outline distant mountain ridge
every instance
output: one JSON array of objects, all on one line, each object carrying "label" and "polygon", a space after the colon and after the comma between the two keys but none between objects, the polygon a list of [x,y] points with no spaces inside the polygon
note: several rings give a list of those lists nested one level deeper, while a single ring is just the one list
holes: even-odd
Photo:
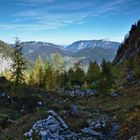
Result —
[{"label": "distant mountain ridge", "polygon": [[43,59],[45,62],[46,58],[46,55],[49,59],[51,56],[51,55],[57,52],[61,54],[62,56],[66,56],[68,55],[67,51],[64,50],[62,46],[51,43],[43,42],[28,41],[30,42],[22,42],[24,55],[29,59],[33,60],[34,62],[37,58],[39,54]]},{"label": "distant mountain ridge", "polygon": [[22,42],[24,54],[27,58],[32,60],[35,61],[39,54],[42,58],[44,62],[46,60],[46,56],[49,58],[51,58],[53,54],[57,52],[61,54],[63,58],[64,57],[67,57],[67,61],[68,59],[72,61],[71,58],[78,59],[79,61],[78,57],[86,58],[84,60],[89,62],[90,61],[95,61],[95,60],[100,63],[102,58],[110,61],[112,61],[120,44],[121,43],[111,41],[101,40],[84,40],[82,41],[77,41],[65,47],[61,45],[57,45],[52,43],[42,42],[41,41],[37,42],[34,41]]},{"label": "distant mountain ridge", "polygon": [[98,47],[106,49],[111,49],[109,48],[116,50],[117,50],[119,45],[121,44],[117,42],[104,40],[103,39],[101,40],[83,40],[77,41],[66,47],[67,50],[72,52],[76,52],[80,50],[85,49],[91,48]]},{"label": "distant mountain ridge", "polygon": [[[81,41],[77,41],[73,43],[70,45],[64,47],[64,46],[51,43],[44,42],[38,41],[39,42],[33,41],[22,42],[23,48],[23,52],[25,57],[30,61],[31,59],[34,63],[39,55],[42,57],[43,62],[45,62],[47,56],[50,60],[54,54],[55,53],[57,52],[61,54],[64,60],[66,66],[71,67],[78,61],[82,61],[83,65],[86,66],[87,66],[90,61],[96,61],[99,63],[101,63],[102,59],[109,60],[107,61],[111,61],[113,60],[115,56],[120,43],[111,41],[101,40],[85,40]],[[0,53],[1,54],[9,56],[9,52],[13,49],[8,46],[14,47],[14,44],[9,45],[5,43],[6,48],[8,48],[8,50],[7,49],[3,49]],[[8,51],[4,51],[5,50],[6,50]]]}]

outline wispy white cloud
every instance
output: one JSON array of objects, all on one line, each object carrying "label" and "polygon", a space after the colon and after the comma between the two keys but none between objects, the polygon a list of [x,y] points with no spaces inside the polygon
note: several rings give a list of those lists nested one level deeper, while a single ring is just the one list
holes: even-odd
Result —
[{"label": "wispy white cloud", "polygon": [[15,4],[15,5],[20,6],[24,6],[33,7],[37,7],[38,6],[39,7],[45,4],[47,4],[55,2],[54,0],[20,0],[16,3]]},{"label": "wispy white cloud", "polygon": [[[75,15],[75,13],[71,13],[68,15],[63,13],[59,14],[43,13],[44,12],[36,14],[35,10],[34,12],[26,11],[24,16],[23,14],[20,15],[16,15],[17,17],[15,21],[15,23],[5,24],[0,24],[0,29],[3,30],[12,30],[28,32],[31,31],[39,31],[44,30],[55,29],[68,25],[72,23],[75,23],[82,22],[85,17],[86,19],[87,15],[84,13],[80,13]],[[31,22],[27,23],[24,21],[31,19],[32,23]]]},{"label": "wispy white cloud", "polygon": [[54,2],[54,0],[27,0],[30,2],[43,3],[50,2]]},{"label": "wispy white cloud", "polygon": [[22,5],[23,4],[37,4],[52,3],[50,6],[46,5],[40,8],[41,7],[34,8],[30,8],[30,10],[24,10],[17,13],[13,15],[14,21],[11,22],[13,23],[5,24],[0,23],[0,28],[4,30],[8,30],[27,31],[38,31],[43,30],[54,29],[69,25],[70,24],[76,23],[77,24],[81,24],[86,22],[86,18],[91,18],[104,15],[106,14],[115,12],[121,9],[124,4],[126,4],[126,0],[121,0],[111,1],[107,3],[101,5],[96,2],[88,1],[81,3],[77,1],[76,2],[62,3],[56,3],[56,0],[24,0],[23,3],[18,3]]},{"label": "wispy white cloud", "polygon": [[123,4],[127,4],[125,3],[129,1],[123,0],[118,0],[116,1],[112,1],[103,5],[99,8],[99,12],[97,13],[102,14],[103,14],[113,11],[111,12],[118,10],[120,10],[122,8]]},{"label": "wispy white cloud", "polygon": [[22,2],[31,3],[42,4],[47,3],[51,3],[55,1],[53,0],[25,0]]}]

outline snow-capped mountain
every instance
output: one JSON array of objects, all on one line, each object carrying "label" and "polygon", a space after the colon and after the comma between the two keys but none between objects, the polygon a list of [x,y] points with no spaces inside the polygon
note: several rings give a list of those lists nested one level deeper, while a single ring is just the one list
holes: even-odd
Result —
[{"label": "snow-capped mountain", "polygon": [[74,52],[76,52],[83,49],[87,49],[91,48],[98,47],[106,49],[112,49],[117,50],[120,44],[121,43],[111,41],[103,40],[79,40],[81,41],[77,41],[66,47],[68,48],[65,48],[69,51]]}]

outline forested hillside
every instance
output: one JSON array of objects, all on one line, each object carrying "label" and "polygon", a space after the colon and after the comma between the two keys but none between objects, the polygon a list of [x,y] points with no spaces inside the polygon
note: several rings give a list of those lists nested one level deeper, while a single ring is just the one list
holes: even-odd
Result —
[{"label": "forested hillside", "polygon": [[120,46],[117,52],[117,54],[113,62],[114,65],[121,65],[123,69],[125,80],[126,81],[133,84],[134,83],[139,82],[140,76],[140,22],[139,20],[136,24],[132,25],[132,26],[128,34],[126,35],[124,40]]}]

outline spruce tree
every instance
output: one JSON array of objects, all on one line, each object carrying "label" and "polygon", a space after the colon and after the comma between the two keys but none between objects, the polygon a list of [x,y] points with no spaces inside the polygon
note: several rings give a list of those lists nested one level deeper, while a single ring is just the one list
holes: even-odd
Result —
[{"label": "spruce tree", "polygon": [[62,88],[68,88],[69,84],[69,79],[67,71],[63,71],[65,72],[63,73],[59,76],[60,86]]},{"label": "spruce tree", "polygon": [[34,86],[35,84],[34,76],[34,72],[33,69],[30,73],[28,81],[28,85],[30,86]]},{"label": "spruce tree", "polygon": [[58,52],[54,54],[53,59],[53,67],[54,71],[55,71],[59,74],[63,72],[64,68],[63,70],[64,66],[64,62],[62,57]]},{"label": "spruce tree", "polygon": [[101,66],[101,72],[99,85],[98,86],[100,87],[98,87],[101,92],[104,93],[109,93],[111,90],[112,86],[114,83],[114,79],[111,69],[112,66],[110,62],[105,62],[107,61],[103,60]]},{"label": "spruce tree", "polygon": [[75,62],[74,69],[75,69],[74,74],[74,78],[73,76],[74,80],[74,84],[82,86],[82,85],[84,82],[85,78],[85,74],[83,69],[81,69],[80,65],[80,61],[76,63]]},{"label": "spruce tree", "polygon": [[56,87],[57,86],[56,81],[56,75],[54,71],[53,70],[51,65],[50,64],[46,70],[46,81],[45,82],[47,91],[48,90],[52,90],[53,88],[53,91]]},{"label": "spruce tree", "polygon": [[46,58],[46,60],[45,64],[43,68],[43,87],[46,88],[46,83],[48,75],[48,69],[50,64],[48,58]]},{"label": "spruce tree", "polygon": [[69,83],[70,87],[74,85],[75,77],[74,71],[71,67],[68,71],[68,75]]},{"label": "spruce tree", "polygon": [[24,70],[25,72],[26,66],[26,65],[24,57],[22,51],[23,47],[21,43],[18,38],[16,38],[14,50],[14,54],[12,55],[14,55],[13,60],[12,70],[12,74],[11,78],[14,82],[14,87],[12,88],[16,89],[17,88],[24,83],[25,83]]},{"label": "spruce tree", "polygon": [[40,88],[42,86],[43,82],[43,64],[41,56],[39,54],[37,61],[36,61],[33,73],[34,80],[35,84],[39,86]]},{"label": "spruce tree", "polygon": [[96,61],[94,62],[90,62],[89,66],[86,77],[86,79],[91,85],[94,81],[95,83],[99,78],[100,73],[100,69]]}]

